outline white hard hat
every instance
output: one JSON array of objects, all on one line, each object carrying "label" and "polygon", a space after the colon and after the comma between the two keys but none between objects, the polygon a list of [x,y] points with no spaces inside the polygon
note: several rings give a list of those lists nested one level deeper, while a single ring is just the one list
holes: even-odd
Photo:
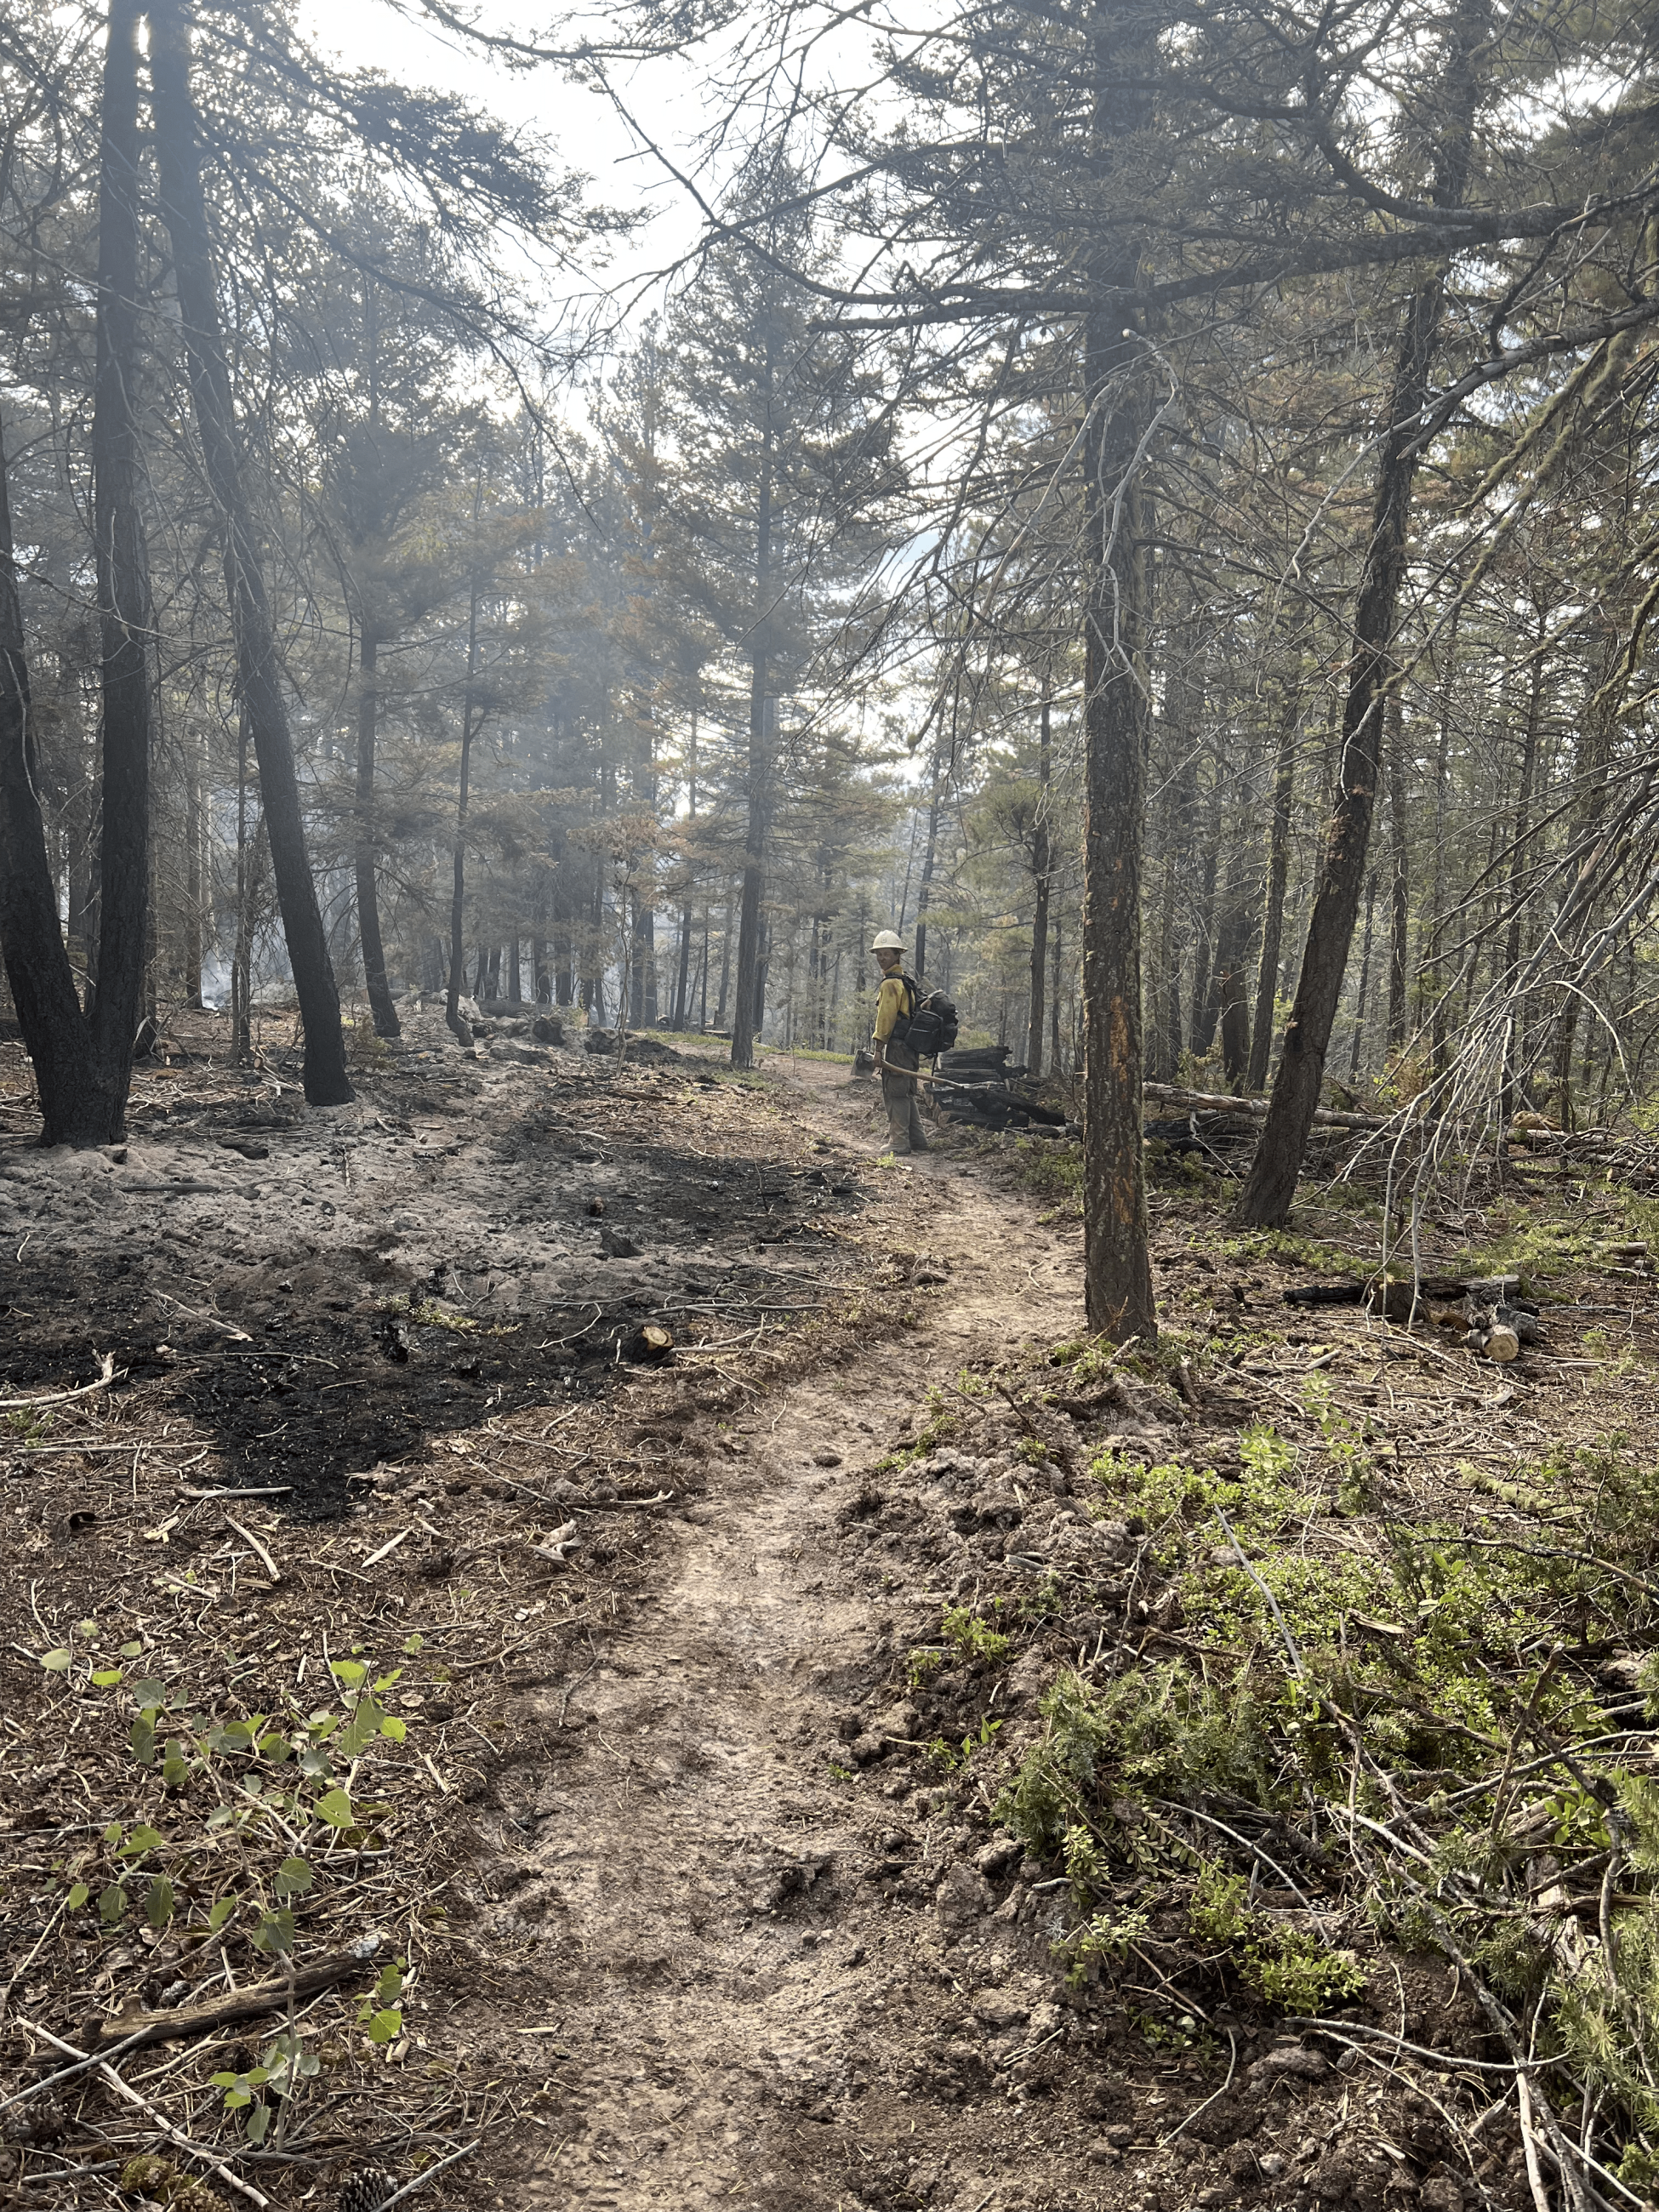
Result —
[{"label": "white hard hat", "polygon": [[878,933],[870,949],[873,951],[904,950],[903,941],[896,933],[890,929]]}]

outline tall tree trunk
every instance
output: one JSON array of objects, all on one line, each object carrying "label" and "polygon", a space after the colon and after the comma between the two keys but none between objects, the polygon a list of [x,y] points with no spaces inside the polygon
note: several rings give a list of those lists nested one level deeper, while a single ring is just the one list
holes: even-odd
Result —
[{"label": "tall tree trunk", "polygon": [[1361,954],[1355,1011],[1355,1024],[1348,1072],[1350,1083],[1358,1079],[1362,1066],[1372,953],[1376,878],[1374,871],[1366,878]]},{"label": "tall tree trunk", "polygon": [[378,685],[378,636],[372,617],[365,610],[361,622],[360,679],[356,729],[355,874],[358,923],[365,982],[375,1032],[385,1039],[400,1036],[401,1030],[388,980],[379,911],[374,828],[379,700]]},{"label": "tall tree trunk", "polygon": [[113,1140],[122,1131],[143,988],[149,882],[149,787],[151,759],[150,614],[146,551],[140,507],[143,468],[135,410],[138,368],[138,110],[136,9],[131,0],[119,0],[111,11],[100,158],[98,342],[93,442],[94,525],[102,660],[101,819],[98,980],[89,1018],[93,1091],[63,1134],[80,1144]]},{"label": "tall tree trunk", "polygon": [[231,991],[233,1061],[240,1066],[252,1060],[251,1005],[251,978],[253,927],[253,884],[252,858],[248,830],[248,745],[246,713],[239,716],[239,753],[237,799],[236,931],[233,957]]},{"label": "tall tree trunk", "polygon": [[[1133,262],[1099,258],[1094,273],[1115,298],[1092,309],[1084,326],[1083,552],[1085,606],[1083,976],[1085,1108],[1083,1167],[1085,1309],[1091,1328],[1116,1341],[1157,1339],[1157,1323],[1150,1265],[1142,1135],[1141,878],[1149,692],[1146,653],[1149,536],[1137,461],[1145,418],[1143,347],[1125,328],[1137,270]],[[1133,44],[1146,33],[1107,7],[1096,20],[1094,143],[1103,167],[1113,159],[1116,141],[1141,123],[1141,96],[1116,90],[1111,73],[1133,74]]]},{"label": "tall tree trunk", "polygon": [[343,1104],[354,1096],[346,1069],[338,994],[307,847],[294,755],[258,540],[241,473],[227,356],[220,325],[213,252],[201,178],[197,120],[190,89],[190,0],[149,0],[153,108],[164,216],[173,250],[190,389],[207,476],[224,530],[227,587],[240,684],[258,763],[278,901],[305,1032],[304,1091],[312,1104]]},{"label": "tall tree trunk", "polygon": [[1050,843],[1048,813],[1050,789],[1051,760],[1050,702],[1045,696],[1041,707],[1039,737],[1039,793],[1034,831],[1032,862],[1035,891],[1030,976],[1030,1005],[1026,1054],[1028,1070],[1034,1078],[1042,1075],[1044,1044],[1045,988],[1050,883]]},{"label": "tall tree trunk", "polygon": [[1390,936],[1386,1043],[1390,1056],[1399,1053],[1405,1042],[1407,1000],[1409,909],[1409,827],[1407,819],[1402,703],[1397,692],[1389,701],[1386,726],[1390,860]]},{"label": "tall tree trunk", "polygon": [[[464,986],[465,848],[469,797],[471,750],[474,735],[474,689],[477,663],[478,581],[475,574],[470,592],[466,668],[456,821],[453,844],[450,955],[446,1012],[447,1024],[464,1044],[471,1045],[473,1033],[459,1010]],[[475,486],[475,515],[482,488]]]},{"label": "tall tree trunk", "polygon": [[[1513,979],[1520,965],[1522,941],[1522,895],[1531,833],[1531,813],[1545,674],[1545,646],[1547,635],[1547,617],[1541,606],[1538,611],[1539,634],[1533,653],[1514,817],[1514,835],[1508,885],[1510,914],[1503,954],[1503,974]],[[1507,1121],[1525,1102],[1521,1091],[1520,1072],[1525,1058],[1525,1006],[1511,995],[1510,1034],[1506,1051],[1502,1115]]]},{"label": "tall tree trunk", "polygon": [[921,876],[918,888],[914,966],[918,979],[921,977],[926,967],[927,928],[937,855],[938,835],[944,785],[944,763],[941,740],[936,736],[931,759],[932,775],[926,840]]},{"label": "tall tree trunk", "polygon": [[767,410],[760,459],[755,541],[755,623],[751,652],[745,848],[740,898],[737,971],[730,1061],[737,1068],[752,1064],[754,1038],[762,1017],[762,907],[771,797],[773,715],[768,689],[774,448],[770,415],[773,337],[768,331],[764,397]]},{"label": "tall tree trunk", "polygon": [[1049,995],[1050,1011],[1050,1038],[1049,1066],[1056,1077],[1063,1073],[1065,1064],[1062,1053],[1063,1033],[1061,997],[1061,984],[1064,955],[1064,916],[1055,915],[1053,932],[1053,961]]},{"label": "tall tree trunk", "polygon": [[204,923],[207,908],[206,885],[207,872],[204,863],[204,749],[201,733],[191,729],[184,740],[186,851],[184,977],[186,1006],[198,1011],[202,1006],[201,978],[204,958]]},{"label": "tall tree trunk", "polygon": [[1266,1082],[1274,1026],[1288,872],[1294,788],[1295,753],[1301,695],[1298,677],[1287,686],[1277,734],[1272,813],[1269,830],[1267,891],[1254,1028],[1246,1083],[1249,1091],[1260,1092]]},{"label": "tall tree trunk", "polygon": [[90,1043],[63,935],[38,793],[24,630],[15,576],[6,462],[0,447],[0,947],[24,1042],[32,1060],[43,1119],[42,1141],[55,1144],[69,1132],[82,1102],[93,1095]]},{"label": "tall tree trunk", "polygon": [[[1359,581],[1336,796],[1296,994],[1266,1120],[1235,1216],[1242,1224],[1281,1226],[1289,1214],[1322,1085],[1325,1058],[1340,999],[1364,879],[1381,761],[1384,701],[1392,665],[1396,605],[1405,566],[1417,456],[1414,451],[1443,307],[1445,273],[1437,270],[1410,296],[1396,352],[1374,499],[1371,531]],[[1437,152],[1431,195],[1442,207],[1461,204],[1468,179],[1477,91],[1474,61],[1486,37],[1491,0],[1463,0],[1453,24],[1443,81],[1448,125]]]}]

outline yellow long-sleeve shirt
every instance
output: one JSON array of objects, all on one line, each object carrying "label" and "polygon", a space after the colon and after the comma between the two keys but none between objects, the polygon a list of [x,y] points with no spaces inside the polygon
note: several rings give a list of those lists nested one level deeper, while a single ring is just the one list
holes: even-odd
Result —
[{"label": "yellow long-sleeve shirt", "polygon": [[873,1036],[876,1042],[884,1045],[891,1038],[896,1024],[902,1018],[908,1018],[915,1010],[913,995],[904,976],[896,974],[885,977],[880,988],[873,1028]]}]

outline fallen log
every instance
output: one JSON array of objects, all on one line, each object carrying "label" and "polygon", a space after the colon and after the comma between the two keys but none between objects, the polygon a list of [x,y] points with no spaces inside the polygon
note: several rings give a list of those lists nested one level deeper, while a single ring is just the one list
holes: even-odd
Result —
[{"label": "fallen log", "polygon": [[[1269,1107],[1267,1099],[1194,1091],[1160,1083],[1146,1082],[1142,1085],[1143,1097],[1182,1107],[1192,1111],[1265,1118]],[[1372,1132],[1389,1127],[1395,1117],[1357,1113],[1334,1109],[1316,1108],[1312,1117],[1316,1125]]]},{"label": "fallen log", "polygon": [[105,2045],[120,2043],[132,2047],[159,2041],[185,2038],[288,2009],[291,1989],[295,2002],[304,2002],[363,1969],[371,1954],[360,1945],[356,1950],[333,1954],[295,1970],[291,1981],[287,1975],[240,1989],[204,2002],[149,2013],[117,2014],[99,2023],[98,2041]]}]

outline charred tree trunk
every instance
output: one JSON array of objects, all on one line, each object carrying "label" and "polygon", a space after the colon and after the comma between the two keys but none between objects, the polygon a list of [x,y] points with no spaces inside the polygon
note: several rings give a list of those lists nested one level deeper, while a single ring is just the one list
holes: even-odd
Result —
[{"label": "charred tree trunk", "polygon": [[135,409],[138,359],[138,131],[137,10],[131,0],[113,0],[109,16],[100,125],[95,385],[92,442],[96,586],[100,617],[102,711],[98,974],[84,1020],[76,1013],[73,978],[58,927],[58,904],[35,782],[21,611],[17,604],[8,507],[0,551],[4,574],[0,639],[7,663],[1,746],[5,868],[0,896],[9,980],[33,1057],[43,1114],[42,1142],[94,1145],[121,1135],[144,982],[149,885],[150,633],[146,555],[139,505],[142,466]]},{"label": "charred tree trunk", "polygon": [[402,1033],[387,975],[379,908],[374,825],[375,800],[375,757],[378,726],[378,638],[372,618],[365,612],[362,620],[360,681],[356,728],[355,873],[359,933],[366,986],[375,1032],[383,1038],[397,1038]]},{"label": "charred tree trunk", "polygon": [[1390,930],[1386,1043],[1390,1056],[1400,1052],[1405,1042],[1407,1001],[1409,908],[1409,828],[1407,821],[1402,704],[1397,693],[1389,700],[1386,726],[1390,857]]},{"label": "charred tree trunk", "polygon": [[[1083,1160],[1086,1312],[1091,1328],[1119,1342],[1133,1336],[1150,1345],[1158,1335],[1148,1245],[1142,1138],[1141,876],[1149,690],[1146,668],[1147,529],[1138,468],[1145,415],[1143,348],[1124,328],[1136,267],[1115,259],[1096,270],[1116,302],[1091,311],[1084,330],[1085,793],[1083,949],[1085,1121]],[[1095,33],[1096,94],[1093,132],[1097,159],[1109,163],[1117,140],[1140,121],[1140,95],[1119,92],[1113,80],[1131,61],[1118,37],[1142,35],[1115,21],[1109,9]]]},{"label": "charred tree trunk", "polygon": [[944,780],[943,757],[939,740],[936,738],[932,757],[932,773],[926,842],[918,890],[914,969],[920,980],[926,968],[927,927],[937,854],[938,836]]},{"label": "charred tree trunk", "polygon": [[1051,757],[1050,702],[1045,696],[1041,708],[1039,738],[1039,793],[1033,839],[1034,910],[1030,975],[1030,1004],[1026,1057],[1029,1072],[1034,1078],[1042,1075],[1044,1048],[1045,992],[1050,879],[1050,845],[1048,812],[1050,790]]},{"label": "charred tree trunk", "polygon": [[16,586],[6,463],[0,447],[0,947],[24,1042],[32,1060],[43,1118],[43,1142],[57,1142],[70,1129],[80,1102],[93,1091],[90,1044],[58,919],[57,896],[48,858],[46,828],[38,795],[22,615]]},{"label": "charred tree trunk", "polygon": [[204,921],[207,908],[206,890],[207,869],[204,864],[204,812],[203,804],[204,755],[201,734],[191,730],[184,740],[186,851],[184,977],[186,1006],[196,1011],[202,1008],[201,978],[204,958]]},{"label": "charred tree trunk", "polygon": [[746,836],[740,897],[736,982],[730,1060],[736,1068],[752,1065],[754,1039],[762,1018],[762,909],[771,797],[773,715],[768,689],[769,659],[766,638],[772,557],[773,432],[769,416],[773,338],[768,332],[765,397],[768,411],[761,447],[755,542],[755,629],[751,653]]},{"label": "charred tree trunk", "polygon": [[189,0],[149,0],[151,81],[162,209],[173,250],[190,389],[206,471],[224,530],[227,587],[240,686],[258,764],[278,901],[305,1032],[304,1090],[313,1104],[347,1103],[353,1095],[346,1068],[338,994],[307,847],[293,750],[260,556],[238,452],[228,364],[219,320],[213,250],[201,178],[197,120],[191,91]]},{"label": "charred tree trunk", "polygon": [[465,878],[465,833],[469,801],[470,762],[474,733],[474,687],[477,662],[478,585],[475,576],[470,592],[465,688],[464,696],[456,823],[453,844],[450,955],[446,1011],[447,1024],[464,1045],[472,1043],[472,1030],[459,1012],[459,1000],[464,994],[465,945],[463,937]]},{"label": "charred tree trunk", "polygon": [[1277,735],[1262,942],[1258,972],[1255,1021],[1246,1082],[1248,1091],[1257,1093],[1265,1086],[1273,1033],[1288,872],[1294,786],[1296,739],[1300,705],[1300,685],[1293,682],[1287,690]]},{"label": "charred tree trunk", "polygon": [[[1381,760],[1384,705],[1392,666],[1396,605],[1404,572],[1418,456],[1415,447],[1443,307],[1444,273],[1438,270],[1412,292],[1395,356],[1373,505],[1372,525],[1358,588],[1336,795],[1296,994],[1267,1118],[1235,1217],[1243,1224],[1280,1226],[1289,1214],[1320,1091],[1364,882]],[[1464,0],[1452,27],[1444,82],[1449,126],[1437,154],[1431,197],[1443,207],[1461,204],[1467,183],[1477,94],[1475,58],[1486,35],[1491,0]]]}]

